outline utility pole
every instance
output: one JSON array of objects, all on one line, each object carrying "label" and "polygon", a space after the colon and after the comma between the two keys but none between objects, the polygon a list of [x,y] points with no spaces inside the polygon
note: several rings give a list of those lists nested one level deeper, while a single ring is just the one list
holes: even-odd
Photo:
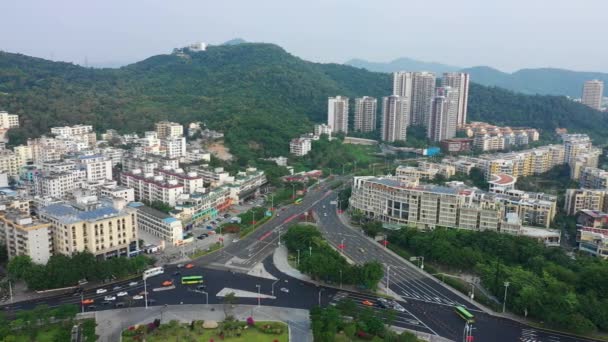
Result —
[{"label": "utility pole", "polygon": [[274,281],[271,285],[271,295],[274,296],[274,288],[275,284],[280,280],[278,280]]},{"label": "utility pole", "polygon": [[503,302],[503,307],[502,312],[505,313],[506,305],[507,295],[507,291],[510,284],[508,281],[506,281],[504,282],[505,290]]},{"label": "utility pole", "polygon": [[9,288],[9,292],[11,305],[13,303],[13,299],[12,284],[10,280],[8,282]]},{"label": "utility pole", "polygon": [[321,288],[320,287],[318,294],[318,304],[320,308],[321,306],[321,292],[325,289]]},{"label": "utility pole", "polygon": [[387,281],[386,290],[386,294],[389,295],[390,281],[390,265],[387,265]]},{"label": "utility pole", "polygon": [[309,245],[309,256],[312,256],[312,246]]},{"label": "utility pole", "polygon": [[144,283],[144,293],[145,299],[144,297],[145,303],[145,309],[148,309],[148,296],[147,287],[146,278],[144,275],[143,279]]},{"label": "utility pole", "polygon": [[256,286],[258,290],[258,307],[262,306],[261,305],[261,294],[260,290],[261,286],[258,284]]},{"label": "utility pole", "polygon": [[297,264],[299,267],[300,261],[300,249],[298,249],[297,252]]},{"label": "utility pole", "polygon": [[340,289],[342,289],[342,271],[341,269],[339,270],[340,276]]}]

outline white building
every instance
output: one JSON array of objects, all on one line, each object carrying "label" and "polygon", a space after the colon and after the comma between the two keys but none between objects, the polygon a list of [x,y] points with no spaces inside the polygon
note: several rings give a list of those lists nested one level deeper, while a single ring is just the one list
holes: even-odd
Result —
[{"label": "white building", "polygon": [[50,128],[53,135],[65,137],[85,134],[93,132],[93,126],[89,125],[73,125],[75,126],[55,127]]},{"label": "white building", "polygon": [[429,72],[413,72],[412,84],[411,109],[411,125],[417,125],[428,126],[429,117],[431,112],[431,104],[432,100],[435,95],[435,86],[436,82],[435,75]]},{"label": "white building", "polygon": [[161,144],[161,150],[167,158],[181,158],[186,156],[186,141],[185,137],[178,137],[170,136],[160,140]]},{"label": "white building", "polygon": [[410,103],[409,98],[393,95],[387,97],[383,97],[382,116],[381,139],[388,142],[401,141],[406,141],[407,129],[410,122]]},{"label": "white building", "polygon": [[90,182],[105,180],[112,180],[112,161],[109,159],[101,155],[82,155],[77,158],[78,167],[86,172],[86,180]]},{"label": "white building", "polygon": [[15,114],[10,114],[5,111],[0,111],[0,129],[8,129],[12,128],[19,127],[19,116]]},{"label": "white building", "polygon": [[363,96],[365,97],[355,99],[354,127],[354,131],[365,132],[371,132],[376,130],[377,103],[377,99],[369,96]]},{"label": "white building", "polygon": [[181,221],[167,214],[138,202],[129,203],[129,207],[133,208],[137,210],[137,225],[139,230],[145,232],[169,243],[173,245],[181,244],[183,237],[183,229]]},{"label": "white building", "polygon": [[0,212],[0,232],[3,236],[4,243],[7,250],[9,259],[19,256],[25,255],[30,257],[35,264],[46,264],[53,252],[53,243],[51,227],[49,223],[45,221],[33,218],[28,214],[13,210],[6,212]]},{"label": "white building", "polygon": [[195,172],[186,172],[182,169],[172,169],[168,167],[164,167],[155,169],[155,174],[163,177],[169,181],[175,180],[183,186],[183,193],[192,194],[196,192],[204,192],[204,181],[202,176],[200,176]]},{"label": "white building", "polygon": [[470,77],[468,73],[453,72],[449,73],[444,73],[442,80],[442,87],[450,86],[458,92],[456,125],[459,127],[466,124],[467,119],[468,101],[469,85]]},{"label": "white building", "polygon": [[332,130],[330,126],[326,124],[315,124],[314,129],[314,135],[318,137],[319,137],[324,134],[325,134],[329,137],[331,137],[332,133]]},{"label": "white building", "polygon": [[86,172],[82,170],[70,170],[72,171],[54,172],[50,172],[36,177],[34,182],[35,184],[35,192],[37,196],[44,197],[62,198],[76,189],[81,187],[82,183],[86,177]]},{"label": "white building", "polygon": [[162,121],[155,124],[155,128],[157,135],[157,139],[163,139],[167,137],[182,137],[184,132],[181,124],[173,122],[166,121]]},{"label": "white building", "polygon": [[209,162],[210,162],[211,157],[210,153],[203,150],[198,149],[195,149],[186,151],[185,160],[186,163]]},{"label": "white building", "polygon": [[100,195],[105,197],[114,198],[122,198],[127,202],[131,202],[135,201],[134,189],[122,186],[115,185],[114,183],[110,185],[105,185],[100,187]]},{"label": "white building", "polygon": [[337,96],[328,98],[328,125],[334,133],[344,132],[346,135],[348,132],[349,100],[349,98],[341,96]]},{"label": "white building", "polygon": [[311,150],[312,146],[311,141],[311,139],[305,138],[295,138],[290,141],[290,153],[295,155],[298,156],[304,156],[308,154]]},{"label": "white building", "polygon": [[134,170],[130,172],[123,172],[121,175],[121,183],[126,187],[133,188],[135,197],[136,200],[147,201],[151,203],[156,201],[160,201],[173,207],[176,203],[178,198],[184,191],[184,187],[176,180],[167,180],[162,176],[156,176],[151,173],[144,173],[140,170]]},{"label": "white building", "polygon": [[597,110],[601,110],[602,106],[603,90],[603,85],[604,87],[603,81],[597,80],[591,80],[585,82],[583,88],[583,92],[581,102],[585,105]]},{"label": "white building", "polygon": [[456,124],[458,112],[458,91],[449,87],[441,87],[437,89],[437,95],[433,98],[427,128],[427,137],[433,141],[438,142],[446,139],[450,139],[456,136]]}]

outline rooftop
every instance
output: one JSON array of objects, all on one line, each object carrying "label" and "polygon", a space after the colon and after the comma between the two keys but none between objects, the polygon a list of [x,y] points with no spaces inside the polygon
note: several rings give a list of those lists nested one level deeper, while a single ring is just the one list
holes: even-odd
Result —
[{"label": "rooftop", "polygon": [[121,213],[113,207],[103,203],[99,202],[95,208],[87,210],[84,210],[67,203],[60,203],[52,204],[41,209],[41,213],[46,214],[66,223],[73,223],[83,221],[96,221],[117,216]]}]

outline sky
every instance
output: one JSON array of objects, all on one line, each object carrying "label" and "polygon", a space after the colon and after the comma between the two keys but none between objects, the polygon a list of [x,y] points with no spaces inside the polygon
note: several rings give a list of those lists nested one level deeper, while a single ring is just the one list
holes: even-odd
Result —
[{"label": "sky", "polygon": [[113,66],[135,62],[157,54],[170,53],[172,49],[198,41],[216,44],[238,37],[251,42],[266,42],[278,44],[294,55],[311,61],[343,63],[353,57],[380,62],[405,57],[465,67],[481,65],[491,66],[504,71],[538,67],[556,67],[576,70],[608,72],[608,0],[434,0],[171,0],[107,0],[97,1],[73,0],[0,0],[0,50],[81,64]]}]

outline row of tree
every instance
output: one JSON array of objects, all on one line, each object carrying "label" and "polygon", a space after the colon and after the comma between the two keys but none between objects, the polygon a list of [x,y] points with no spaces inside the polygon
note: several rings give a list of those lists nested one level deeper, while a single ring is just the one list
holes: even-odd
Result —
[{"label": "row of tree", "polygon": [[60,255],[52,255],[46,265],[37,264],[33,262],[29,256],[17,256],[10,261],[7,268],[9,275],[14,279],[25,281],[29,289],[36,290],[40,290],[73,286],[77,284],[79,280],[84,279],[91,281],[101,281],[114,278],[121,278],[133,274],[140,273],[150,265],[153,264],[153,260],[145,256],[141,255],[131,258],[118,257],[105,260],[97,259],[93,254],[86,252],[81,252],[72,256]]},{"label": "row of tree", "polygon": [[418,255],[423,255],[426,259],[457,270],[471,270],[481,277],[483,286],[492,292],[497,298],[502,298],[505,290],[504,283],[509,281],[507,307],[515,313],[541,320],[551,325],[580,333],[585,333],[598,329],[608,332],[608,262],[600,259],[580,255],[573,259],[560,249],[545,247],[542,243],[530,238],[496,233],[488,231],[480,232],[439,228],[427,233],[408,228],[389,233],[389,242]]},{"label": "row of tree", "polygon": [[295,225],[290,228],[284,237],[284,241],[289,251],[300,255],[298,268],[303,272],[309,274],[312,278],[336,283],[351,284],[372,290],[376,289],[379,282],[382,278],[384,274],[382,265],[377,262],[369,262],[362,265],[350,265],[343,256],[329,246],[315,227],[308,225]]}]

